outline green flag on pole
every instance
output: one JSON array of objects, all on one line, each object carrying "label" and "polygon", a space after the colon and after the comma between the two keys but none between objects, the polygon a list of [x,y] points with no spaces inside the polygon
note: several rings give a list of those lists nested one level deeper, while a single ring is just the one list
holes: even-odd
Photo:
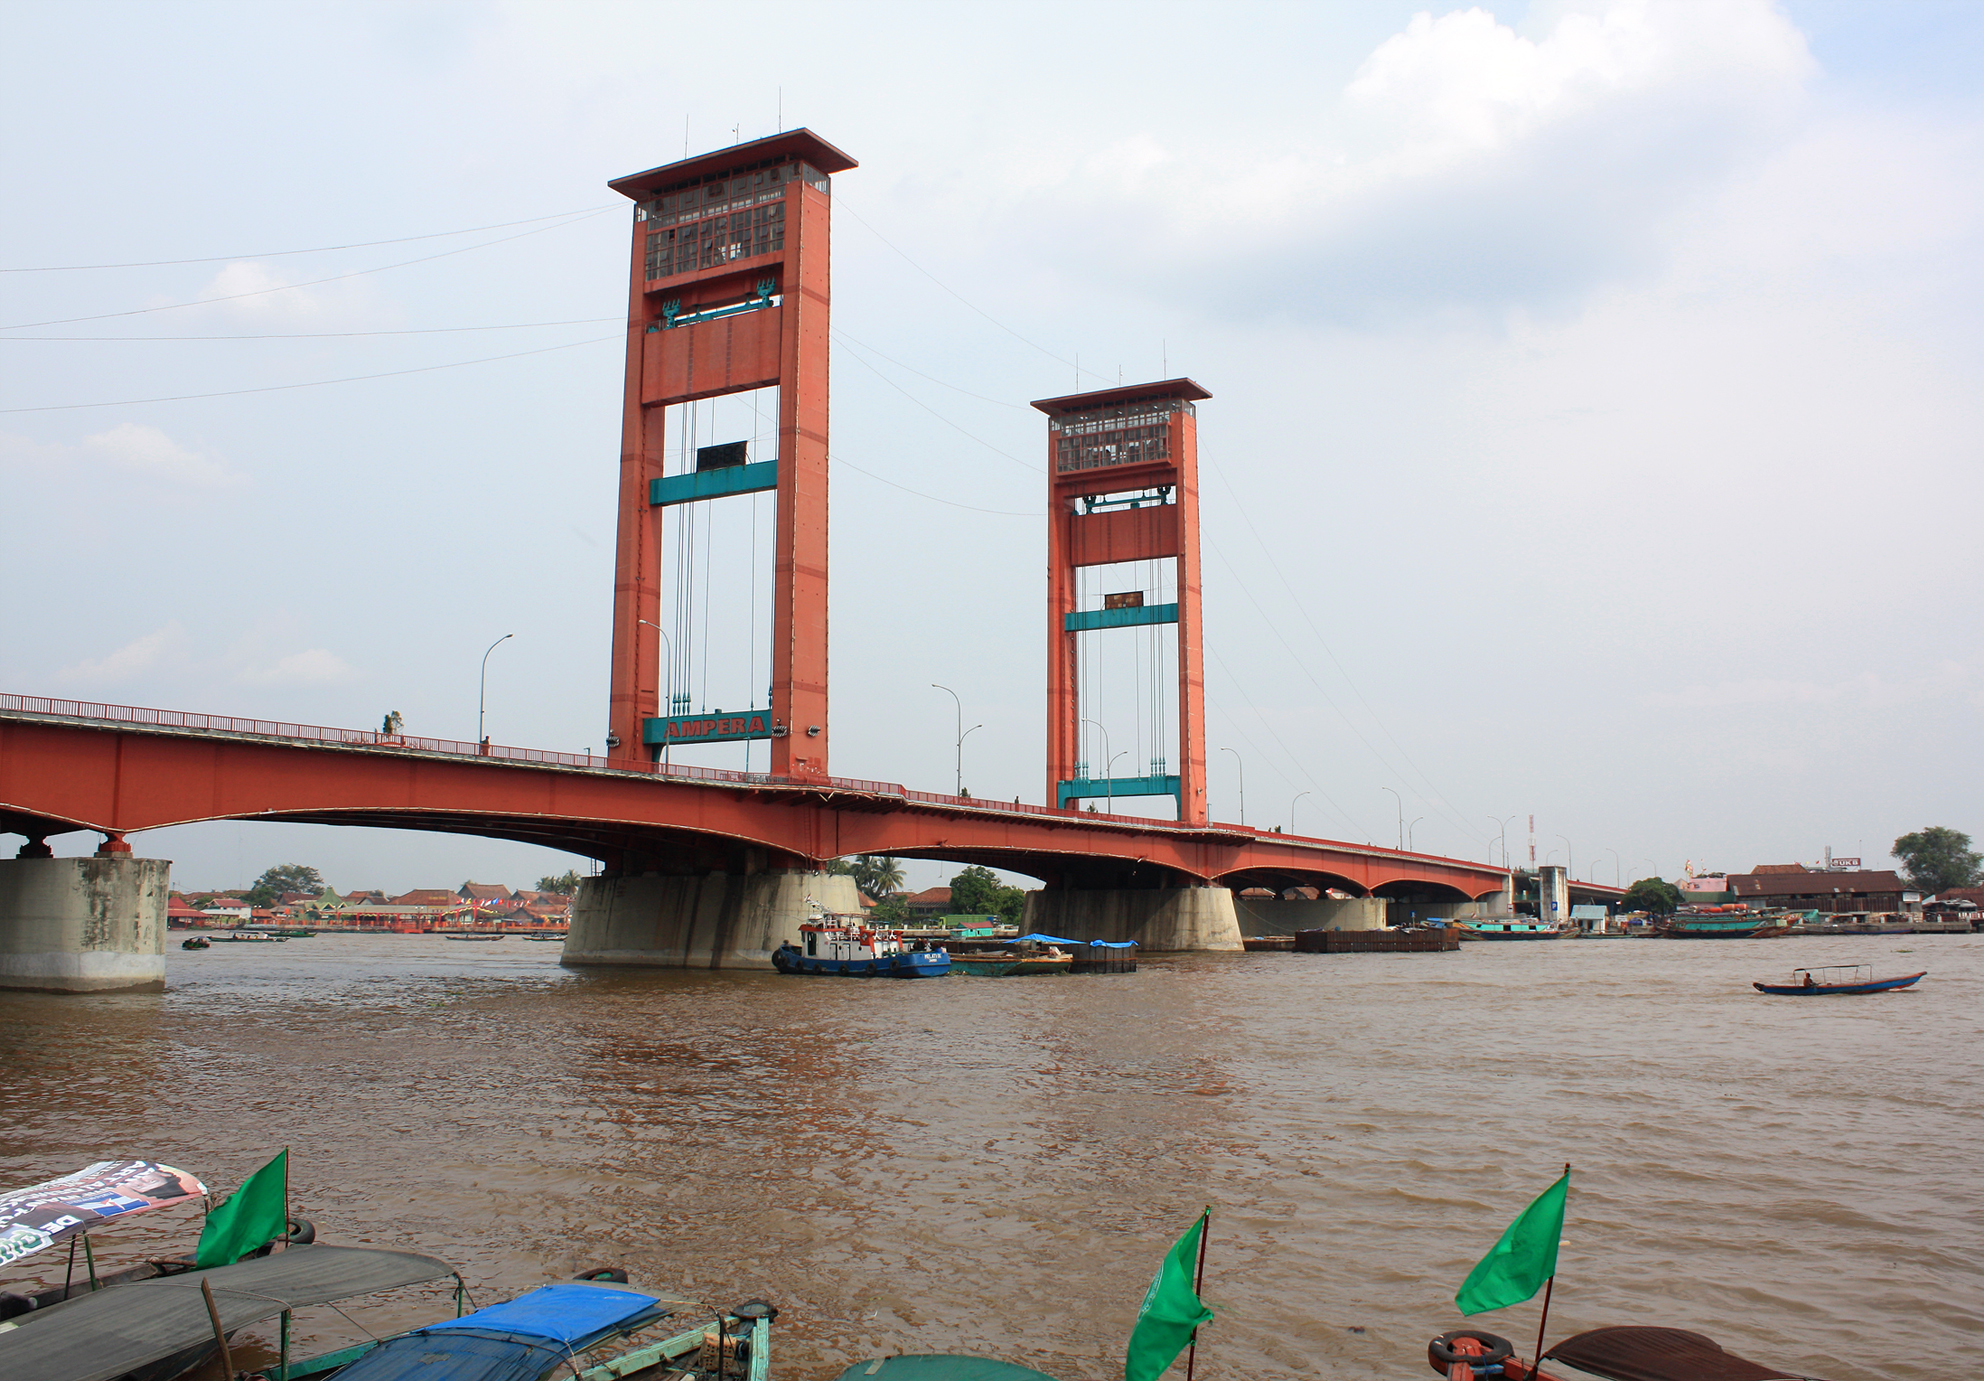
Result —
[{"label": "green flag on pole", "polygon": [[1533,1297],[1555,1273],[1570,1180],[1568,1166],[1561,1177],[1540,1195],[1511,1224],[1491,1251],[1473,1268],[1456,1295],[1456,1303],[1463,1315],[1472,1315],[1525,1301]]},{"label": "green flag on pole", "polygon": [[196,1270],[233,1264],[253,1249],[285,1233],[287,1226],[287,1147],[265,1165],[246,1178],[233,1194],[209,1213],[196,1251]]},{"label": "green flag on pole", "polygon": [[1142,1302],[1126,1352],[1124,1381],[1155,1381],[1191,1341],[1198,1327],[1214,1318],[1194,1289],[1194,1271],[1208,1216],[1203,1213],[1167,1253]]}]

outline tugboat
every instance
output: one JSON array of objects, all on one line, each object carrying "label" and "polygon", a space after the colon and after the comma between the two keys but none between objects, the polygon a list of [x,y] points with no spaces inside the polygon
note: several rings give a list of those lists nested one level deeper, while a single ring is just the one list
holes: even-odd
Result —
[{"label": "tugboat", "polygon": [[945,949],[924,941],[904,942],[901,930],[877,929],[863,917],[830,915],[808,897],[814,918],[800,926],[801,944],[784,943],[772,954],[773,965],[780,973],[859,977],[925,978],[946,976],[951,969],[951,958]]}]

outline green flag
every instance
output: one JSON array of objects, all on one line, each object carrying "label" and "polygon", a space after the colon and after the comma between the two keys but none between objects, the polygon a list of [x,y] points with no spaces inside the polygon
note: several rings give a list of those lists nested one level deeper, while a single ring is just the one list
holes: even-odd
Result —
[{"label": "green flag", "polygon": [[1126,1352],[1124,1381],[1155,1381],[1170,1365],[1191,1340],[1197,1328],[1214,1317],[1194,1290],[1194,1270],[1208,1216],[1204,1213],[1168,1251],[1143,1300]]},{"label": "green flag", "polygon": [[1571,1173],[1567,1167],[1561,1178],[1537,1197],[1512,1223],[1494,1247],[1471,1271],[1454,1299],[1462,1314],[1471,1315],[1530,1300],[1555,1273]]},{"label": "green flag", "polygon": [[196,1270],[233,1264],[253,1249],[285,1233],[287,1226],[287,1148],[251,1175],[225,1201],[209,1212],[197,1249]]}]

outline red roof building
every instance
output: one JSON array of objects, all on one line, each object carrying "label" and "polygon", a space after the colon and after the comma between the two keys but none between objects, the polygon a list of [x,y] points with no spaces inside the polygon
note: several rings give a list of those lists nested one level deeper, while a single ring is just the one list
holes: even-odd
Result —
[{"label": "red roof building", "polygon": [[919,918],[949,914],[952,895],[950,887],[932,887],[905,897],[904,902],[910,917]]},{"label": "red roof building", "polygon": [[1727,876],[1728,890],[1738,902],[1799,910],[1814,910],[1829,913],[1920,911],[1922,897],[1891,870],[1818,871],[1801,869],[1797,871],[1757,871]]},{"label": "red roof building", "polygon": [[388,899],[392,905],[451,908],[463,900],[455,893],[445,889],[416,889],[405,894]]}]

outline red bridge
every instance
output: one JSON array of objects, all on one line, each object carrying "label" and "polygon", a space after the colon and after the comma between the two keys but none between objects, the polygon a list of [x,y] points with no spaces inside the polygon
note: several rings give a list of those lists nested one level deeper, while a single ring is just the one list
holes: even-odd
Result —
[{"label": "red bridge", "polygon": [[[162,826],[226,819],[376,826],[484,835],[559,848],[599,859],[603,873],[581,889],[565,962],[760,963],[795,930],[809,896],[835,912],[858,909],[851,880],[819,871],[826,861],[858,852],[982,864],[1042,879],[1027,905],[1031,925],[1075,938],[1131,938],[1153,949],[1239,949],[1233,889],[1317,887],[1304,921],[1377,924],[1384,899],[1462,903],[1504,890],[1507,873],[1478,864],[1213,824],[1206,804],[1196,407],[1212,394],[1184,378],[1041,401],[1048,455],[1046,805],[1003,804],[830,775],[827,633],[828,348],[830,181],[855,161],[802,129],[623,178],[611,184],[634,202],[608,715],[610,730],[600,757],[18,696],[0,696],[0,830],[29,836],[18,860],[0,862],[0,986],[129,987],[160,982],[165,863],[133,858],[126,836]],[[727,713],[693,705],[687,686],[709,684],[708,618],[699,655],[677,578],[675,637],[664,628],[665,567],[695,568],[693,506],[760,492],[774,495],[769,692]],[[1083,639],[1108,630],[1132,630],[1152,714],[1139,718],[1130,750],[1111,755],[1102,708],[1085,701]],[[774,430],[770,457],[698,429],[699,403],[745,393]],[[668,762],[671,749],[764,739],[768,773],[720,771]],[[54,860],[44,840],[77,829],[105,835],[96,860]],[[1169,797],[1174,820],[1091,813],[1081,803]],[[1102,773],[1090,773],[1091,728],[1101,736]],[[1125,755],[1148,772],[1112,776]]]}]

